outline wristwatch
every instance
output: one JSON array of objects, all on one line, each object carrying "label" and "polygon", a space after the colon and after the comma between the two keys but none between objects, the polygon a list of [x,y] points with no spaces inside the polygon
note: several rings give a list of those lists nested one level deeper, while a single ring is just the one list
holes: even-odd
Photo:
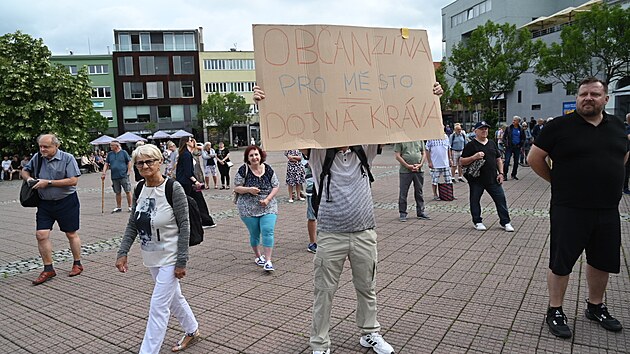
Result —
[{"label": "wristwatch", "polygon": [[49,186],[51,186],[53,181],[51,180],[49,180],[48,183]]}]

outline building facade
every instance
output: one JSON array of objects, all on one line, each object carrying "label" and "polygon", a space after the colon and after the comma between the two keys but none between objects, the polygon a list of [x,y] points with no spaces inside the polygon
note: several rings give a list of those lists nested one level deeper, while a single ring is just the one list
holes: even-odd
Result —
[{"label": "building facade", "polygon": [[[558,17],[572,7],[576,7],[586,4],[587,0],[558,0],[554,1],[540,0],[521,1],[517,0],[458,0],[442,8],[443,52],[447,65],[447,72],[453,69],[448,69],[448,60],[455,45],[469,37],[475,28],[489,21],[496,23],[508,23],[529,29],[535,41],[539,39],[548,44],[560,41],[560,29],[571,21],[570,16],[564,16],[565,23],[554,22],[553,26],[546,26],[536,21],[543,18]],[[499,110],[499,121],[510,122],[512,116],[517,115],[525,118],[529,121],[532,117],[537,118],[545,118],[563,114],[575,106],[575,94],[568,94],[561,84],[551,84],[543,81],[541,85],[537,85],[538,78],[531,69],[522,75],[511,92],[499,93],[494,97],[498,106],[504,105],[505,110]],[[581,9],[586,11],[591,4],[602,0],[594,0]],[[475,120],[478,116],[470,112],[471,119]]]},{"label": "building facade", "polygon": [[[200,57],[202,96],[202,101],[206,100],[208,96],[214,93],[226,94],[232,92],[242,96],[250,106],[249,124],[235,124],[231,129],[228,137],[222,137],[232,144],[247,145],[253,137],[256,142],[260,142],[260,130],[257,106],[253,99],[253,90],[256,80],[254,57],[254,51],[241,51],[232,50],[228,51],[205,51],[199,53]],[[216,141],[219,133],[210,125],[204,124],[204,137],[206,141]]]},{"label": "building facade", "polygon": [[86,67],[91,82],[92,90],[92,94],[91,98],[94,110],[99,113],[104,117],[108,119],[108,129],[104,132],[94,132],[117,136],[118,126],[116,103],[116,91],[114,88],[114,79],[112,61],[112,55],[64,55],[62,56],[51,56],[51,62],[60,64],[65,66],[71,74],[76,75],[82,67]]},{"label": "building facade", "polygon": [[197,119],[197,114],[201,99],[199,52],[203,49],[202,29],[189,30],[114,30],[115,45],[112,59],[115,84],[117,108],[118,133],[131,132],[146,136],[157,130],[172,132],[183,129],[196,135],[200,134],[200,128]]}]

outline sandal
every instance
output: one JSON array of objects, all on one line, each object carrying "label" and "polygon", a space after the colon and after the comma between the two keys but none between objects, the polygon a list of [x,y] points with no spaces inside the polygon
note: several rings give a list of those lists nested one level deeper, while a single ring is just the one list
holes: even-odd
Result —
[{"label": "sandal", "polygon": [[187,348],[193,344],[200,339],[200,333],[198,328],[194,333],[190,334],[186,333],[184,335],[176,344],[176,345],[172,347],[172,352],[176,352],[181,351]]}]

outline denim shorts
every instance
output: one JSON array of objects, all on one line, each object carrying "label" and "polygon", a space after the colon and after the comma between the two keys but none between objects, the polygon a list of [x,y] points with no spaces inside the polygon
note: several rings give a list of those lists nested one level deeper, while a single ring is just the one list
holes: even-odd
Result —
[{"label": "denim shorts", "polygon": [[121,179],[116,179],[112,180],[112,186],[115,193],[117,194],[121,193],[122,188],[126,193],[131,192],[131,184],[129,180],[129,176],[127,176]]}]

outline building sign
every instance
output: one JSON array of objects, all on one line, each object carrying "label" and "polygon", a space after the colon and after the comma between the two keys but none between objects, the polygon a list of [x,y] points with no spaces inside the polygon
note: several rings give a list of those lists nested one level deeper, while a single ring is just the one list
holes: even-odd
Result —
[{"label": "building sign", "polygon": [[93,101],[93,108],[104,108],[104,102],[102,101]]},{"label": "building sign", "polygon": [[435,75],[426,30],[315,25],[298,26],[284,25],[253,25],[256,83],[266,92],[266,99],[260,103],[261,137],[266,150],[281,150],[301,148],[324,148],[360,144],[387,143],[439,138],[443,136],[441,111],[439,98],[431,93]]},{"label": "building sign", "polygon": [[563,102],[563,110],[562,108],[563,115],[569,114],[575,111],[576,107],[576,102],[574,101],[570,102]]}]

